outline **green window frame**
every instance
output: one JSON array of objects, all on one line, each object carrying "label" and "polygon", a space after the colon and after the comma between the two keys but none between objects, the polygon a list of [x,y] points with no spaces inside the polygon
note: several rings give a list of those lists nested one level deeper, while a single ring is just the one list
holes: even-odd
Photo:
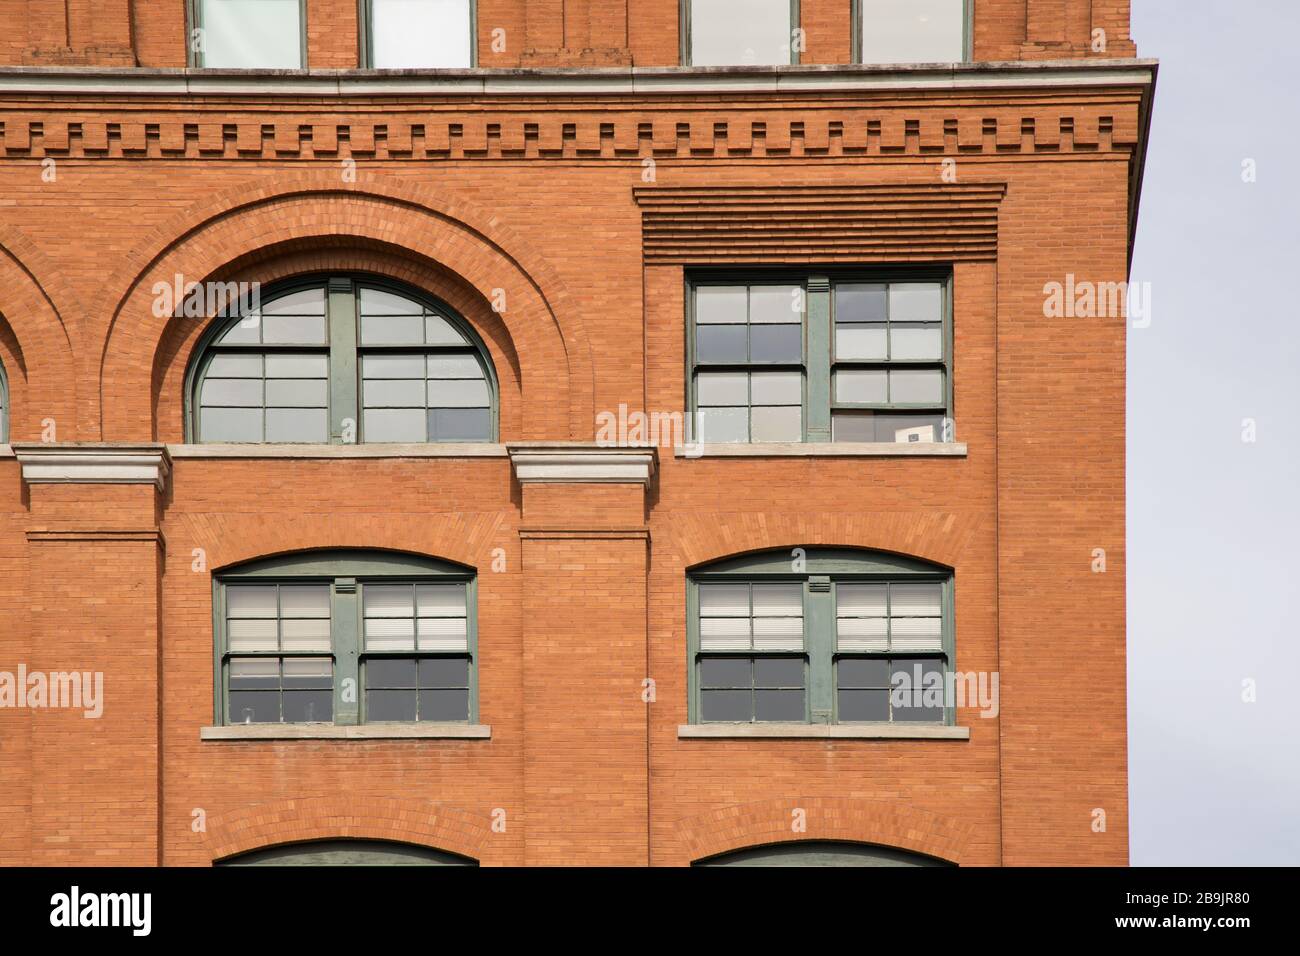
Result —
[{"label": "green window frame", "polygon": [[[793,548],[725,559],[687,572],[688,719],[691,724],[734,723],[881,724],[907,722],[954,725],[955,710],[950,692],[955,664],[954,576],[951,569],[915,558],[867,550],[836,548]],[[745,628],[711,626],[732,608],[728,624],[746,619],[740,612],[742,590],[774,589],[766,608],[790,608],[789,589],[796,589],[801,615],[799,628],[761,626],[750,599],[749,646],[744,646]],[[778,684],[794,667],[764,665],[776,675],[774,679],[759,679],[759,663],[799,659],[804,669],[802,717],[795,715],[791,684]],[[746,686],[739,679],[746,661],[751,669],[749,716],[739,715]],[[884,592],[883,618],[877,597]]]},{"label": "green window frame", "polygon": [[[865,14],[863,0],[851,0],[851,48],[852,62],[870,66],[877,61],[864,62],[863,37],[864,18]],[[973,0],[961,0],[963,6],[962,15],[963,29],[962,52],[962,62],[970,62],[973,58]]]},{"label": "green window frame", "polygon": [[[407,443],[492,442],[498,440],[499,394],[494,366],[482,340],[468,323],[446,303],[404,284],[365,275],[307,276],[274,285],[260,295],[260,316],[240,315],[236,309],[209,328],[196,349],[185,383],[185,438],[187,442],[353,444],[370,441]],[[259,439],[219,437],[218,426],[204,419],[210,409],[229,413],[262,411]],[[217,399],[206,387],[211,379],[215,388],[237,389],[257,383],[255,400],[244,396]],[[267,325],[273,320],[284,328],[268,338]],[[271,412],[283,415],[273,428]]]},{"label": "green window frame", "polygon": [[[214,656],[214,720],[217,725],[252,723],[327,723],[336,724],[436,722],[476,723],[478,716],[477,631],[477,577],[474,569],[435,558],[393,552],[340,550],[291,554],[259,560],[213,574]],[[389,592],[398,587],[434,591],[433,611],[414,606],[412,616],[374,614],[367,592]],[[254,693],[260,702],[275,693],[277,721],[264,720],[250,702]],[[396,694],[411,695],[414,719],[393,718]],[[275,616],[247,614],[249,599],[265,608],[274,594]],[[370,625],[410,620],[410,645],[403,645],[400,629]],[[394,666],[415,660],[410,680],[393,679]],[[463,588],[463,617],[445,598]],[[462,699],[464,716],[445,717]],[[321,592],[328,594],[327,617],[322,616]],[[317,719],[284,719],[309,713]],[[285,628],[286,621],[310,627]],[[328,659],[329,678],[320,677]],[[266,680],[274,669],[275,686]]]},{"label": "green window frame", "polygon": [[[362,69],[389,68],[407,68],[405,67],[378,67],[375,62],[374,43],[374,0],[358,0],[358,18],[359,64]],[[469,29],[469,68],[478,67],[478,0],[464,0],[468,5]]]},{"label": "green window frame", "polygon": [[10,407],[8,385],[5,370],[2,362],[0,362],[0,444],[7,443],[9,439],[9,431]]},{"label": "green window frame", "polygon": [[[194,42],[195,32],[204,29],[203,16],[204,0],[186,0],[187,31],[186,36],[187,64],[193,68],[207,68],[204,52],[201,47],[196,50]],[[307,28],[307,0],[298,0],[299,46],[299,60],[298,69],[306,69],[308,64]],[[249,67],[256,70],[261,67]]]},{"label": "green window frame", "polygon": [[[696,440],[760,444],[764,442],[953,442],[953,297],[951,268],[927,268],[828,270],[811,273],[721,270],[696,271],[686,276],[686,399]],[[802,351],[796,356],[792,345],[764,346],[764,354],[755,356],[752,340],[754,328],[771,328],[772,317],[754,320],[754,290],[789,290],[801,328]],[[791,415],[772,413],[770,407],[793,408],[795,382],[778,376],[801,376],[800,421],[797,428]],[[743,318],[739,298],[743,288],[746,304]],[[734,410],[749,409],[745,420]]]},{"label": "green window frame", "polygon": [[[679,17],[680,61],[683,66],[694,65],[692,61],[693,37],[692,14],[692,0],[679,0]],[[790,13],[789,26],[787,33],[787,43],[790,49],[790,65],[797,65],[800,61],[800,54],[794,41],[793,32],[801,26],[800,0],[789,0]]]}]

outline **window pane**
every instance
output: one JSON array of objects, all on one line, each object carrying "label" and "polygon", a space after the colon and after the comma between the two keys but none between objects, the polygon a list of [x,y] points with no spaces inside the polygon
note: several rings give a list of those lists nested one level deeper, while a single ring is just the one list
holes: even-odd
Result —
[{"label": "window pane", "polygon": [[418,355],[361,355],[363,377],[367,379],[426,379],[425,356]]},{"label": "window pane", "polygon": [[417,685],[417,660],[413,658],[372,658],[365,661],[365,678],[367,688],[382,688],[386,689],[403,688],[414,689]]},{"label": "window pane", "polygon": [[435,354],[428,357],[428,377],[432,379],[481,379],[483,374],[477,359],[469,355],[439,355]]},{"label": "window pane", "polygon": [[802,409],[798,407],[787,408],[783,407],[761,407],[752,409],[752,419],[751,442],[798,442],[802,440]]},{"label": "window pane", "polygon": [[754,616],[802,616],[802,585],[798,583],[785,583],[781,584],[757,584],[752,587],[753,612]]},{"label": "window pane", "polygon": [[330,623],[328,619],[290,619],[281,622],[282,648],[286,651],[329,651],[331,647],[331,638]]},{"label": "window pane", "polygon": [[747,325],[727,325],[709,326],[701,325],[696,328],[696,360],[703,363],[725,363],[740,364],[747,361]]},{"label": "window pane", "polygon": [[701,720],[708,721],[749,722],[752,717],[752,692],[747,689],[742,690],[702,690],[700,695],[701,703]]},{"label": "window pane", "polygon": [[324,379],[328,378],[328,357],[323,354],[268,354],[265,358],[267,378],[287,378]]},{"label": "window pane", "polygon": [[287,409],[267,408],[266,413],[266,441],[272,443],[278,442],[291,443],[322,443],[328,441],[328,414],[326,409]]},{"label": "window pane", "polygon": [[754,659],[754,686],[761,688],[791,688],[804,686],[804,663],[802,659],[794,658],[766,658],[760,657]]},{"label": "window pane", "polygon": [[913,413],[857,412],[843,412],[832,415],[832,436],[835,441],[931,442],[944,440],[943,415],[920,415]]},{"label": "window pane", "polygon": [[943,668],[941,661],[930,659],[915,659],[899,658],[891,661],[891,718],[896,721],[922,721],[941,722],[944,718],[942,682]]},{"label": "window pane", "polygon": [[746,651],[752,649],[751,636],[751,621],[747,618],[719,618],[701,618],[700,623],[700,646],[702,651],[717,652],[742,650]]},{"label": "window pane", "polygon": [[752,374],[752,405],[789,405],[800,406],[802,402],[802,375],[798,372],[758,372]]},{"label": "window pane", "polygon": [[226,588],[227,617],[232,618],[276,618],[278,613],[278,605],[277,590],[275,586],[259,585],[231,585]]},{"label": "window pane", "polygon": [[325,316],[325,292],[323,287],[317,286],[272,298],[265,303],[261,310],[264,315],[280,315]]},{"label": "window pane", "polygon": [[423,688],[467,688],[469,684],[469,661],[464,658],[432,658],[419,660],[419,686]]},{"label": "window pane", "polygon": [[228,354],[216,354],[207,367],[206,374],[207,379],[226,378],[243,378],[262,379],[262,356],[258,354]]},{"label": "window pane", "polygon": [[942,341],[942,326],[938,323],[920,324],[890,324],[890,358],[895,359],[941,359],[943,354]]},{"label": "window pane", "polygon": [[480,380],[459,380],[429,381],[427,394],[428,408],[481,408],[490,406],[490,394],[486,381]]},{"label": "window pane", "polygon": [[748,404],[748,377],[746,372],[705,372],[697,375],[697,393],[698,403],[702,406],[744,406]]},{"label": "window pane", "polygon": [[424,321],[422,316],[418,314],[402,316],[387,315],[375,316],[362,316],[360,320],[360,344],[365,345],[424,344]]},{"label": "window pane", "polygon": [[261,379],[225,379],[209,377],[204,381],[200,396],[201,405],[209,406],[261,407],[263,401],[263,384]]},{"label": "window pane", "polygon": [[700,661],[700,686],[710,688],[749,688],[751,681],[751,670],[752,662],[750,658],[705,658]]},{"label": "window pane", "polygon": [[938,583],[895,583],[890,586],[890,612],[892,616],[938,616],[941,612],[942,585]]},{"label": "window pane", "polygon": [[264,313],[262,321],[263,331],[263,342],[269,344],[317,345],[326,344],[324,316],[277,316]]},{"label": "window pane", "polygon": [[787,650],[803,650],[803,620],[797,618],[757,618],[753,619],[754,649],[762,651]]},{"label": "window pane", "polygon": [[419,721],[463,721],[469,718],[469,697],[467,689],[420,689],[419,694]]},{"label": "window pane", "polygon": [[411,585],[390,585],[368,584],[363,586],[363,600],[364,616],[369,617],[412,617],[414,613],[414,593]]},{"label": "window pane", "polygon": [[439,316],[431,315],[425,317],[425,334],[427,343],[433,345],[449,345],[462,344],[466,342],[464,336],[447,320]]},{"label": "window pane", "polygon": [[843,722],[868,721],[889,721],[889,697],[890,693],[889,689],[871,690],[850,690],[840,689],[838,693],[838,721]]},{"label": "window pane", "polygon": [[748,616],[750,612],[748,585],[713,584],[702,584],[698,586],[700,615],[705,616]]},{"label": "window pane", "polygon": [[282,663],[283,685],[286,689],[332,689],[332,661],[328,658],[285,658]]},{"label": "window pane", "polygon": [[802,325],[758,325],[750,327],[750,359],[756,362],[770,362],[797,363],[802,361]]},{"label": "window pane", "polygon": [[299,0],[201,0],[203,65],[210,68],[298,69],[302,67],[300,9]]},{"label": "window pane", "polygon": [[364,627],[365,645],[369,651],[413,651],[415,647],[415,621],[411,619],[381,618],[366,618]]},{"label": "window pane", "polygon": [[437,442],[475,441],[486,441],[491,439],[491,413],[489,408],[447,408],[428,411],[430,440]]},{"label": "window pane", "polygon": [[363,427],[365,442],[384,442],[421,443],[427,440],[426,414],[423,408],[413,409],[366,409],[363,414]]},{"label": "window pane", "polygon": [[417,613],[422,617],[464,617],[466,613],[466,587],[462,584],[450,584],[448,585],[417,585],[415,589]]},{"label": "window pane", "polygon": [[791,6],[789,0],[690,0],[691,64],[698,66],[721,65],[777,65],[790,63],[791,21]]},{"label": "window pane", "polygon": [[367,722],[398,721],[410,722],[416,720],[417,706],[417,692],[413,689],[408,690],[367,690],[366,717]]},{"label": "window pane", "polygon": [[278,631],[277,622],[272,619],[232,619],[227,622],[227,636],[228,650],[232,652],[273,652],[278,650]]},{"label": "window pane", "polygon": [[261,342],[261,323],[260,314],[250,314],[239,322],[234,324],[220,336],[218,344],[253,344]]},{"label": "window pane", "polygon": [[330,589],[329,585],[280,585],[280,605],[282,616],[287,617],[329,618],[329,605]]},{"label": "window pane", "polygon": [[362,287],[359,291],[359,310],[362,317],[399,315],[408,316],[422,316],[424,312],[423,305],[409,297],[374,288]]},{"label": "window pane", "polygon": [[747,319],[747,288],[743,286],[698,286],[695,291],[695,319],[697,324],[728,323],[745,323]]},{"label": "window pane", "polygon": [[890,673],[889,660],[882,658],[848,658],[837,661],[837,685],[842,688],[888,688],[890,684]]},{"label": "window pane", "polygon": [[266,404],[270,407],[311,407],[324,408],[328,403],[327,384],[326,380],[302,379],[290,379],[288,380],[268,380],[266,384]]},{"label": "window pane", "polygon": [[383,69],[439,68],[468,68],[471,64],[470,0],[371,0],[372,66]]},{"label": "window pane", "polygon": [[889,316],[891,322],[928,321],[942,321],[942,285],[938,283],[894,283],[889,286]]},{"label": "window pane", "polygon": [[232,685],[228,698],[228,722],[232,724],[259,723],[275,723],[280,721],[279,709],[280,701],[278,692],[252,692],[235,690]]},{"label": "window pane", "polygon": [[844,370],[835,373],[835,401],[845,403],[884,403],[888,401],[887,373],[883,370]]},{"label": "window pane", "polygon": [[883,584],[859,584],[841,583],[836,585],[837,612],[840,617],[859,616],[873,616],[882,617],[887,614],[887,586]]},{"label": "window pane", "polygon": [[874,442],[876,429],[872,412],[864,413],[833,413],[832,418],[832,440],[847,442]]},{"label": "window pane", "polygon": [[720,443],[747,442],[749,438],[748,429],[749,421],[748,410],[744,408],[699,408],[700,440],[706,443]]},{"label": "window pane", "polygon": [[417,622],[418,648],[423,651],[467,651],[467,622],[465,618],[422,618]]},{"label": "window pane", "polygon": [[934,62],[961,62],[964,58],[964,0],[862,0],[862,62],[872,64]]},{"label": "window pane", "polygon": [[842,651],[860,652],[877,651],[884,651],[888,649],[888,622],[886,618],[858,617],[843,617],[837,620],[837,648]]},{"label": "window pane", "polygon": [[781,324],[800,323],[802,319],[802,287],[787,285],[755,285],[750,288],[749,322],[759,324]]},{"label": "window pane", "polygon": [[363,400],[366,409],[388,407],[424,409],[425,405],[427,382],[422,378],[409,380],[385,379],[370,379],[363,382]]},{"label": "window pane", "polygon": [[886,286],[882,284],[841,283],[835,286],[834,295],[835,319],[837,323],[854,322],[883,322],[886,318]]},{"label": "window pane", "polygon": [[756,721],[802,722],[805,718],[804,695],[803,690],[755,690]]},{"label": "window pane", "polygon": [[835,358],[842,360],[885,359],[887,354],[886,326],[882,324],[841,324],[836,324],[835,337]]},{"label": "window pane", "polygon": [[890,649],[894,651],[913,652],[938,651],[942,650],[941,617],[910,617],[908,618],[892,618],[890,622]]},{"label": "window pane", "polygon": [[890,401],[894,403],[943,404],[943,374],[937,370],[896,370],[890,370]]}]

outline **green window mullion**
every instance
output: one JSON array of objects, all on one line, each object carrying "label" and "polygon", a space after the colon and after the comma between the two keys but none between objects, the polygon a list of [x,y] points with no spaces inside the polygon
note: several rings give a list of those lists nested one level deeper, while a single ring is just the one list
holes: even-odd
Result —
[{"label": "green window mullion", "polygon": [[330,419],[330,431],[331,443],[352,443],[358,440],[360,426],[358,397],[357,312],[356,295],[352,280],[343,278],[331,278],[328,282],[327,317],[329,331]]},{"label": "green window mullion", "polygon": [[331,626],[333,649],[335,661],[334,706],[336,724],[354,725],[360,723],[360,698],[362,691],[359,674],[360,624],[360,603],[358,597],[358,585],[355,578],[338,578],[332,587]]},{"label": "green window mullion", "polygon": [[812,724],[832,723],[834,712],[833,660],[836,624],[834,595],[828,575],[812,575],[805,585],[805,638],[809,664],[808,671],[809,718]]},{"label": "green window mullion", "polygon": [[806,440],[812,442],[829,442],[831,438],[831,362],[832,340],[831,315],[831,287],[829,279],[824,276],[808,277],[806,285],[807,339],[807,356]]}]

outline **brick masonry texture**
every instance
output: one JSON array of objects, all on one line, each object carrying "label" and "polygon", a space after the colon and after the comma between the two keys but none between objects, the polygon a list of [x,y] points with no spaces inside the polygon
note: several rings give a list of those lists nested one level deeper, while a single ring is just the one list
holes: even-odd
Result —
[{"label": "brick masonry texture", "polygon": [[[915,850],[966,865],[1126,864],[1128,853],[1125,680],[1124,318],[1044,318],[1044,283],[1126,279],[1143,90],[1115,86],[747,93],[383,96],[0,93],[0,356],[10,384],[12,442],[184,442],[184,377],[208,322],[152,315],[155,282],[280,278],[329,271],[369,272],[408,282],[453,305],[485,342],[500,383],[500,441],[594,441],[601,410],[681,411],[686,398],[684,281],[694,265],[935,264],[954,270],[954,421],[966,458],[683,458],[662,447],[651,484],[520,484],[505,456],[370,459],[176,458],[164,493],[146,485],[26,484],[14,457],[0,445],[0,670],[103,670],[105,713],[0,708],[0,864],[198,865],[275,843],[350,836],[425,844],[492,864],[682,865],[727,850],[797,838],[858,840]],[[958,711],[970,740],[679,740],[687,716],[686,571],[711,560],[758,550],[820,545],[870,548],[924,558],[954,569],[957,670],[1001,673],[1001,714]],[[478,569],[480,717],[490,740],[200,741],[213,715],[212,572],[266,555],[333,547],[389,549],[446,558]],[[671,66],[678,62],[676,1],[478,0],[481,67]],[[0,67],[185,67],[182,0],[19,0],[0,6]],[[1132,58],[1126,0],[975,0],[975,60]],[[308,0],[309,66],[325,70],[357,67],[355,0]],[[849,2],[802,0],[808,64],[849,63]],[[789,222],[820,222],[820,238],[784,243]],[[882,239],[861,239],[857,219],[878,223]],[[1092,573],[1093,549],[1105,548],[1107,573]],[[794,808],[806,811],[807,832],[790,832]],[[490,49],[494,27],[506,30],[506,52]],[[1093,30],[1107,31],[1106,53],[1092,51]],[[641,702],[644,678],[655,679],[655,702]]]}]

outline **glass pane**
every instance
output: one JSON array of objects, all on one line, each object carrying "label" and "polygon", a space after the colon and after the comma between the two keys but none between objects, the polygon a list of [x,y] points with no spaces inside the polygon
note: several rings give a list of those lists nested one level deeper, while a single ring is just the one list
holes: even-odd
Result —
[{"label": "glass pane", "polygon": [[363,377],[367,379],[426,379],[426,364],[424,355],[361,355]]},{"label": "glass pane", "polygon": [[762,325],[750,327],[750,359],[756,362],[768,362],[797,363],[802,361],[802,325]]},{"label": "glass pane", "polygon": [[206,442],[261,442],[263,437],[263,414],[261,409],[239,409],[201,408],[199,416],[199,440]]},{"label": "glass pane", "polygon": [[372,658],[365,661],[365,679],[367,688],[415,688],[417,684],[417,661],[413,658]]},{"label": "glass pane", "polygon": [[803,650],[803,619],[798,617],[768,617],[753,619],[754,649],[762,651],[791,650]]},{"label": "glass pane", "polygon": [[747,319],[747,289],[743,286],[698,286],[695,291],[695,319],[697,324],[726,323],[745,323]]},{"label": "glass pane", "polygon": [[326,343],[325,320],[323,316],[275,316],[264,313],[262,321],[263,329],[263,342],[269,344],[322,345]]},{"label": "glass pane", "polygon": [[804,695],[803,690],[755,690],[756,721],[802,722],[805,718]]},{"label": "glass pane", "polygon": [[[750,633],[751,623],[749,618],[717,617],[700,618],[699,626],[701,650],[714,652],[733,651],[746,651],[752,649]],[[765,619],[784,622],[791,619]],[[775,649],[791,649],[784,645]]]},{"label": "glass pane", "polygon": [[747,327],[743,325],[709,326],[702,325],[696,327],[696,360],[702,363],[743,363],[747,361],[747,347],[746,343]]},{"label": "glass pane", "polygon": [[841,583],[836,585],[837,612],[840,617],[859,616],[873,616],[882,617],[887,614],[887,586],[883,584],[853,584]]},{"label": "glass pane", "polygon": [[744,406],[748,404],[748,378],[745,372],[702,372],[697,377],[697,399],[700,406]]},{"label": "glass pane", "polygon": [[270,407],[313,407],[324,408],[328,403],[328,384],[325,380],[303,379],[275,380],[271,379],[266,382],[266,404]]},{"label": "glass pane", "polygon": [[365,617],[412,617],[414,613],[414,594],[412,586],[408,584],[394,585],[366,584],[363,588],[363,607]]},{"label": "glass pane", "polygon": [[964,0],[862,0],[862,62],[871,64],[938,62],[946,63],[964,61]]},{"label": "glass pane", "polygon": [[266,412],[266,441],[270,443],[280,442],[289,443],[322,443],[328,441],[328,414],[326,409],[286,409],[268,408]]},{"label": "glass pane", "polygon": [[938,283],[896,283],[889,286],[889,317],[891,322],[928,321],[942,321],[942,285]]},{"label": "glass pane", "polygon": [[840,689],[838,693],[838,721],[843,722],[874,721],[889,721],[889,689],[873,690],[848,690]]},{"label": "glass pane", "polygon": [[749,438],[748,428],[749,422],[749,411],[744,408],[699,408],[699,416],[700,440],[706,443],[722,443],[747,442]]},{"label": "glass pane", "polygon": [[892,618],[890,624],[890,649],[894,651],[912,652],[937,651],[942,650],[941,617],[910,617],[908,618]]},{"label": "glass pane", "polygon": [[418,314],[401,316],[386,315],[372,316],[362,316],[360,320],[360,341],[361,345],[424,344],[424,321],[422,316]]},{"label": "glass pane", "polygon": [[798,406],[802,404],[802,375],[798,372],[757,372],[752,374],[752,404],[757,406],[768,405],[791,405]]},{"label": "glass pane", "polygon": [[888,688],[890,684],[890,673],[889,660],[882,658],[848,658],[837,661],[837,685],[842,688]]},{"label": "glass pane", "polygon": [[432,379],[480,379],[484,376],[478,361],[473,355],[448,355],[430,354],[428,358],[428,377]]},{"label": "glass pane", "polygon": [[753,611],[754,616],[802,616],[802,599],[803,585],[798,583],[783,583],[781,584],[755,584],[752,589]]},{"label": "glass pane", "polygon": [[278,633],[277,622],[273,619],[232,619],[227,622],[227,636],[228,650],[232,652],[276,651],[278,647]]},{"label": "glass pane", "polygon": [[331,647],[331,639],[330,621],[326,619],[290,619],[281,622],[282,648],[286,651],[329,651]]},{"label": "glass pane", "polygon": [[203,384],[200,395],[200,401],[202,406],[222,406],[261,407],[263,400],[263,384],[261,379],[224,379],[208,377]]},{"label": "glass pane", "polygon": [[[838,441],[927,442],[944,440],[943,416],[906,413],[875,412],[871,413],[838,413],[833,416],[833,438]],[[852,437],[860,434],[865,437]]]},{"label": "glass pane", "polygon": [[422,618],[417,622],[418,648],[423,651],[467,651],[467,622],[465,618],[445,618]]},{"label": "glass pane", "polygon": [[728,65],[778,65],[791,63],[791,6],[789,0],[690,0],[691,64],[697,66]]},{"label": "glass pane", "polygon": [[282,617],[292,617],[328,618],[330,610],[330,587],[326,585],[281,585],[280,590],[280,605]]},{"label": "glass pane", "polygon": [[884,370],[843,370],[835,373],[835,401],[846,403],[884,403],[888,401],[887,374]]},{"label": "glass pane", "polygon": [[752,422],[751,441],[756,442],[798,442],[802,440],[802,409],[798,407],[787,408],[783,407],[761,407],[752,409]]},{"label": "glass pane", "polygon": [[424,310],[422,304],[402,295],[374,288],[362,287],[359,291],[359,308],[361,317],[402,315],[407,316],[423,316]]},{"label": "glass pane", "polygon": [[220,336],[218,344],[250,344],[261,343],[261,325],[260,314],[254,313],[234,324]]},{"label": "glass pane", "polygon": [[419,686],[423,688],[467,688],[469,684],[469,661],[463,658],[433,658],[419,660]]},{"label": "glass pane", "polygon": [[943,354],[942,337],[942,326],[937,323],[918,324],[914,323],[901,325],[890,324],[891,351],[889,356],[893,359],[911,360],[922,359],[941,359]]},{"label": "glass pane", "polygon": [[285,658],[282,663],[283,685],[286,689],[324,689],[332,687],[332,661],[327,658]]},{"label": "glass pane", "polygon": [[871,651],[884,651],[888,649],[887,638],[888,620],[882,617],[842,617],[837,620],[837,648],[842,651],[866,652]]},{"label": "glass pane", "polygon": [[468,689],[421,689],[419,693],[419,720],[424,721],[463,721],[469,718],[469,700]]},{"label": "glass pane", "polygon": [[205,374],[208,379],[228,377],[233,378],[247,378],[260,379],[262,375],[262,356],[258,354],[239,354],[227,353],[214,356],[208,366]]},{"label": "glass pane", "polygon": [[896,370],[890,370],[890,401],[894,403],[943,404],[943,374],[937,370]]},{"label": "glass pane", "polygon": [[232,618],[276,618],[278,613],[277,588],[272,585],[229,585],[226,589],[226,597],[227,617]]},{"label": "glass pane", "polygon": [[489,408],[449,408],[428,411],[430,440],[442,442],[477,441],[485,441],[490,440],[492,432],[491,412]]},{"label": "glass pane", "polygon": [[371,23],[372,51],[372,66],[383,69],[439,68],[468,68],[471,64],[470,0],[372,0]]},{"label": "glass pane", "polygon": [[699,671],[700,686],[710,688],[749,688],[751,680],[751,658],[704,658],[700,660]]},{"label": "glass pane", "polygon": [[713,584],[702,584],[698,586],[699,608],[701,616],[748,616],[750,612],[749,595],[749,587],[745,585]]},{"label": "glass pane", "polygon": [[323,287],[315,287],[275,297],[262,306],[262,315],[286,315],[325,316],[325,292]]},{"label": "glass pane", "polygon": [[427,394],[428,406],[432,408],[484,408],[490,406],[490,393],[486,382],[481,380],[444,380],[446,381],[429,381]]},{"label": "glass pane", "polygon": [[425,316],[425,334],[427,344],[436,345],[453,345],[465,343],[465,338],[448,320],[436,315]]},{"label": "glass pane", "polygon": [[372,651],[415,651],[415,623],[413,619],[388,618],[366,618],[364,626],[365,647]]},{"label": "glass pane", "polygon": [[802,319],[803,299],[804,299],[802,286],[780,285],[755,285],[750,288],[749,322],[760,324],[781,324],[800,323]]},{"label": "glass pane", "polygon": [[363,412],[363,432],[365,442],[385,442],[420,443],[427,440],[426,412],[422,407],[413,409],[368,409]]},{"label": "glass pane", "polygon": [[847,442],[875,442],[875,422],[871,412],[864,413],[833,413],[832,418],[832,440]]},{"label": "glass pane", "polygon": [[890,612],[892,616],[938,616],[941,612],[942,585],[938,583],[895,583],[890,586]]},{"label": "glass pane", "polygon": [[408,690],[368,690],[366,697],[366,721],[371,722],[396,721],[414,721],[416,717],[417,695],[414,689]]},{"label": "glass pane", "polygon": [[231,688],[246,691],[276,690],[279,686],[280,658],[260,659],[235,659],[229,661],[228,681]]},{"label": "glass pane", "polygon": [[366,408],[391,407],[425,409],[427,382],[421,378],[408,380],[386,379],[368,379],[363,381],[363,403]]},{"label": "glass pane", "polygon": [[702,690],[700,695],[701,705],[701,720],[708,721],[749,722],[752,716],[752,705],[751,690]]},{"label": "glass pane", "polygon": [[842,360],[862,360],[883,359],[887,357],[886,325],[882,324],[837,324],[835,332],[835,358]]},{"label": "glass pane", "polygon": [[232,688],[228,694],[227,719],[230,724],[263,723],[279,723],[280,692],[260,692],[238,691]]},{"label": "glass pane", "polygon": [[886,318],[886,286],[882,284],[841,283],[836,285],[834,291],[834,301],[835,319],[837,323],[852,322],[883,322]]},{"label": "glass pane", "polygon": [[754,660],[754,686],[761,688],[802,688],[804,684],[804,661],[798,658],[769,658],[759,657]]},{"label": "glass pane", "polygon": [[210,68],[298,69],[302,67],[300,9],[299,0],[201,0],[203,66]]},{"label": "glass pane", "polygon": [[266,365],[266,374],[268,378],[289,378],[326,379],[328,375],[328,357],[323,354],[268,354],[265,359]]}]

